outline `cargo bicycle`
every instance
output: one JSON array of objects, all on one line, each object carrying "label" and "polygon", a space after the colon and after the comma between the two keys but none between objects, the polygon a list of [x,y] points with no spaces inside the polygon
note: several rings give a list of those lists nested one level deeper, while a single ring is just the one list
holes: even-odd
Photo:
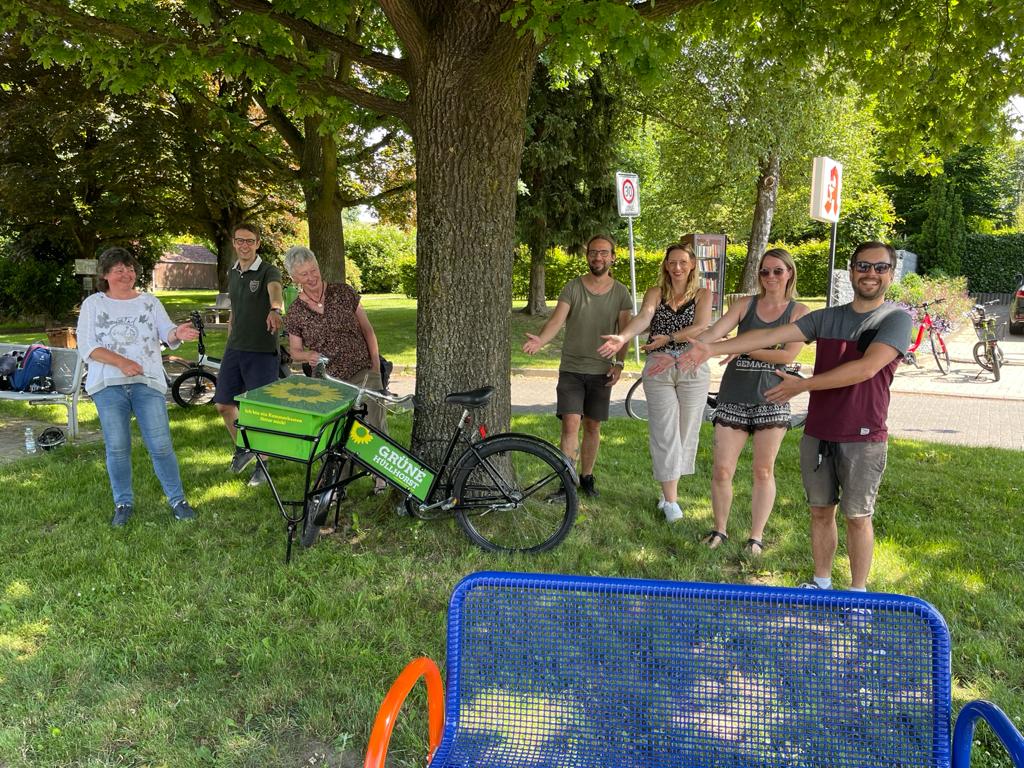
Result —
[{"label": "cargo bicycle", "polygon": [[[295,531],[299,531],[303,547],[312,546],[333,507],[336,524],[348,485],[366,475],[381,478],[401,495],[404,508],[411,516],[426,520],[453,516],[470,541],[488,551],[536,553],[552,549],[568,536],[577,515],[577,476],[574,466],[560,450],[538,437],[520,433],[487,434],[485,424],[477,423],[473,413],[487,404],[494,394],[493,386],[446,395],[445,402],[461,408],[438,469],[367,422],[366,397],[391,406],[414,402],[413,396],[395,396],[343,382],[325,374],[323,357],[312,378],[297,375],[260,389],[288,388],[292,400],[298,390],[338,405],[320,425],[303,435],[273,426],[272,417],[260,424],[252,420],[266,404],[247,402],[248,396],[241,397],[237,427],[239,444],[257,453],[257,461],[268,475],[268,485],[287,526],[286,561],[290,559]],[[303,497],[296,500],[283,500],[265,462],[264,455],[306,463]]]}]

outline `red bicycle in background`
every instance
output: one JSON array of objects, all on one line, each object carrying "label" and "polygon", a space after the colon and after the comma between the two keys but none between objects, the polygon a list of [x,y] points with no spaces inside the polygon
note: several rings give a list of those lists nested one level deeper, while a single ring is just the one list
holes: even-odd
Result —
[{"label": "red bicycle in background", "polygon": [[928,307],[942,303],[945,300],[940,298],[917,305],[910,305],[907,309],[924,311],[914,342],[904,355],[904,362],[921,368],[917,361],[916,351],[920,348],[926,332],[932,354],[940,371],[943,375],[948,374],[950,367],[950,360],[948,350],[939,330],[927,310]]}]

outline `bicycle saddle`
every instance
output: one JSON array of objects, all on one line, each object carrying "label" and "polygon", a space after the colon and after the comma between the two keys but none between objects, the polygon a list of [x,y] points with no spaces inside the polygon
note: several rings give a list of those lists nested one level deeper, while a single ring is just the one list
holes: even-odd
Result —
[{"label": "bicycle saddle", "polygon": [[485,406],[496,390],[491,386],[488,386],[469,391],[447,394],[444,401],[448,403],[472,408]]}]

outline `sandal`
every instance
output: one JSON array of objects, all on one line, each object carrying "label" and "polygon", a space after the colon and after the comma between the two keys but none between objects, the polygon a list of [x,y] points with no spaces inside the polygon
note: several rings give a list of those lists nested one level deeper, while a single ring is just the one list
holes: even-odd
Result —
[{"label": "sandal", "polygon": [[748,538],[744,545],[744,551],[749,552],[752,556],[757,557],[761,556],[764,552],[765,547],[760,539]]},{"label": "sandal", "polygon": [[701,538],[701,543],[708,547],[710,549],[716,549],[730,539],[727,534],[715,530],[711,530]]}]

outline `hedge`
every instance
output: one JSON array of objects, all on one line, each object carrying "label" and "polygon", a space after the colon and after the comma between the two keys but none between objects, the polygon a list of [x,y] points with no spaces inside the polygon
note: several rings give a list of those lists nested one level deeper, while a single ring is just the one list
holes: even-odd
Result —
[{"label": "hedge", "polygon": [[974,293],[1013,291],[1018,284],[1013,280],[1016,274],[1024,272],[1024,234],[968,234],[966,248],[962,261],[962,269],[966,278],[969,292]]},{"label": "hedge", "polygon": [[415,234],[392,226],[378,225],[349,225],[345,231],[345,247],[347,260],[358,267],[363,293],[395,293],[403,286],[400,265],[404,259],[415,258]]},{"label": "hedge", "polygon": [[[775,243],[769,247],[784,247],[793,255],[798,271],[798,288],[801,296],[823,296],[827,285],[828,241],[813,241],[793,246]],[[556,300],[566,282],[588,271],[584,255],[572,256],[559,249],[550,249],[546,257],[545,295],[548,300]],[[645,290],[656,283],[663,258],[662,250],[635,249],[635,265],[638,294],[642,295]],[[527,298],[529,286],[529,255],[526,246],[521,245],[517,249],[514,257],[512,279],[513,298],[521,300]],[[737,293],[746,254],[746,246],[741,244],[727,245],[726,293]],[[411,298],[416,298],[416,264],[414,258],[404,258],[399,263],[400,283],[405,294]],[[630,281],[627,249],[621,247],[614,271],[616,278],[628,286]]]}]

